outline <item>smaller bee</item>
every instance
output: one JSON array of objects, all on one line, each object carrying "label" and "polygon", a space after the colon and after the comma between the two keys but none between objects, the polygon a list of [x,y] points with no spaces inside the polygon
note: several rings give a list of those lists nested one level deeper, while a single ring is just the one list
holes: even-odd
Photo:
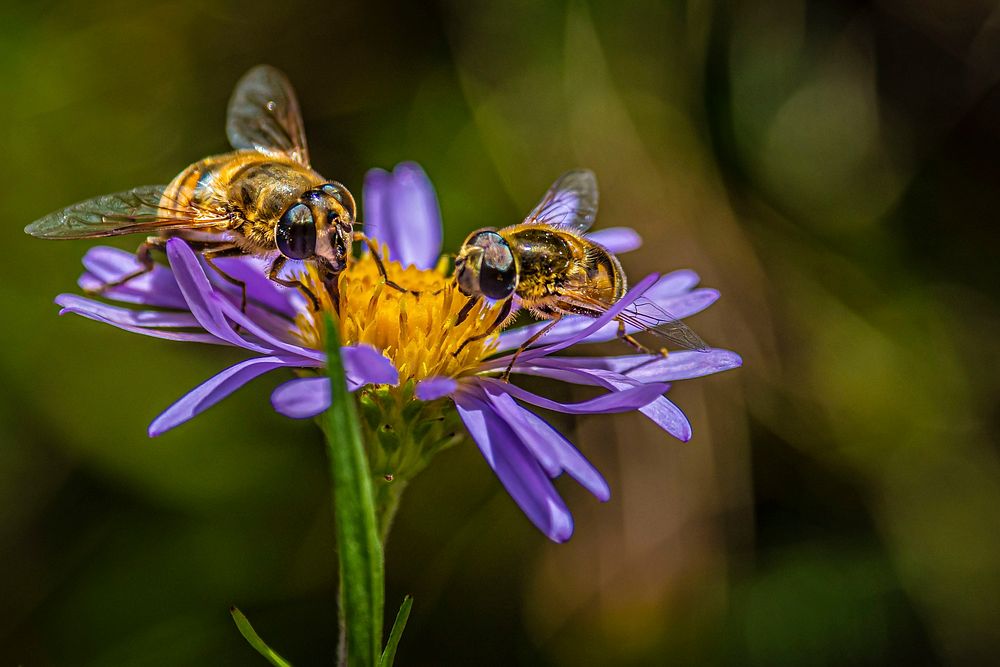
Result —
[{"label": "smaller bee", "polygon": [[278,274],[289,259],[315,264],[336,303],[338,277],[348,262],[353,240],[367,242],[384,278],[386,274],[374,243],[353,229],[356,213],[355,199],[344,186],[321,176],[311,168],[299,105],[293,89],[285,75],[273,67],[262,65],[250,69],[238,82],[229,103],[226,128],[233,152],[206,158],[187,167],[166,186],[146,186],[81,202],[42,218],[24,228],[29,235],[50,239],[81,239],[140,233],[151,234],[136,252],[142,268],[102,287],[106,290],[153,270],[152,250],[163,250],[169,237],[184,237],[217,273],[243,290],[243,310],[246,306],[246,284],[225,274],[212,260],[219,257],[249,255],[272,258],[267,277],[281,285],[299,288],[318,310],[318,300],[300,281],[281,278]]},{"label": "smaller bee", "polygon": [[[504,323],[511,313],[514,294],[535,316],[552,321],[528,339],[514,354],[505,374],[506,378],[517,357],[566,315],[581,315],[597,319],[623,297],[627,289],[627,279],[617,258],[605,248],[583,236],[595,220],[598,204],[598,189],[595,175],[590,170],[574,170],[562,175],[522,223],[498,230],[487,228],[476,231],[467,237],[455,261],[455,277],[458,289],[470,299],[458,316],[463,320],[480,298],[505,302],[489,332],[466,341],[463,345],[487,336]],[[647,299],[639,299],[616,317],[619,337],[643,353],[654,353],[627,333],[627,328],[652,335],[688,349],[707,351],[707,346],[691,329]]]}]

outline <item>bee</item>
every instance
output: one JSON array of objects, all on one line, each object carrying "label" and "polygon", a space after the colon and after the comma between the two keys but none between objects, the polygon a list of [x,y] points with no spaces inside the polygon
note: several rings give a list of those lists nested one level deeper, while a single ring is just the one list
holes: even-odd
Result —
[{"label": "bee", "polygon": [[242,288],[242,308],[246,308],[246,284],[227,275],[212,261],[217,258],[248,255],[272,259],[266,275],[277,284],[300,289],[318,310],[318,300],[302,282],[279,277],[281,270],[290,259],[314,264],[336,303],[337,277],[346,267],[353,241],[364,240],[372,251],[384,278],[386,274],[373,242],[354,230],[356,203],[350,191],[339,182],[328,180],[311,168],[299,104],[291,84],[283,73],[267,64],[254,67],[238,81],[228,105],[226,132],[234,151],[202,159],[187,167],[166,186],[145,186],[84,201],[44,217],[25,227],[26,234],[47,239],[83,239],[140,233],[151,234],[136,250],[141,268],[101,287],[102,291],[138,277],[154,268],[152,250],[164,251],[167,238],[183,237],[221,277]]},{"label": "bee", "polygon": [[[523,222],[503,229],[485,228],[472,232],[466,239],[455,261],[455,279],[458,290],[470,298],[458,317],[463,320],[481,298],[504,302],[490,331],[463,344],[486,337],[507,320],[511,313],[515,295],[534,316],[551,322],[523,343],[513,356],[504,375],[505,380],[518,356],[554,326],[564,316],[577,314],[597,319],[623,297],[627,290],[627,279],[618,259],[605,248],[583,236],[595,221],[598,205],[598,188],[595,174],[588,170],[573,170],[559,177]],[[695,332],[648,299],[641,298],[616,316],[619,337],[642,353],[655,354],[627,331],[648,333],[687,349],[708,352],[708,347]]]}]

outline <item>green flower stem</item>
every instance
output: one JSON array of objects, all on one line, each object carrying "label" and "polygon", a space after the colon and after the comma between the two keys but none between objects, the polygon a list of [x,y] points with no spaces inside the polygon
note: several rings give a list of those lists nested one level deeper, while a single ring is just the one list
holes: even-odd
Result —
[{"label": "green flower stem", "polygon": [[413,381],[395,387],[368,387],[360,391],[358,400],[363,437],[369,447],[368,454],[371,471],[379,533],[384,546],[404,490],[409,481],[425,468],[436,453],[459,442],[464,432],[448,400],[426,402],[415,399]]},{"label": "green flower stem", "polygon": [[390,481],[376,478],[374,482],[374,494],[377,525],[384,550],[403,492],[408,482],[401,480],[394,480]]},{"label": "green flower stem", "polygon": [[342,663],[354,667],[375,666],[381,653],[384,594],[384,569],[382,548],[378,531],[370,472],[353,395],[348,392],[340,352],[339,334],[333,318],[328,315],[326,319],[326,340],[327,366],[330,382],[331,406],[323,418],[331,472],[335,525],[339,557],[341,645],[339,652]]}]

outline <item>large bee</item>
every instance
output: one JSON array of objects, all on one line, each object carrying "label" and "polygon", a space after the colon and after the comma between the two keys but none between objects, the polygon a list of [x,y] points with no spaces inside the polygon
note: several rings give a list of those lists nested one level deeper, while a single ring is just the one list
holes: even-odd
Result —
[{"label": "large bee", "polygon": [[[598,189],[595,175],[590,170],[574,170],[561,175],[522,223],[498,230],[487,228],[476,231],[468,236],[455,260],[455,277],[458,289],[470,299],[458,317],[462,320],[480,298],[504,302],[490,331],[466,342],[486,337],[507,319],[511,312],[515,294],[532,315],[552,322],[537,332],[516,351],[507,369],[508,374],[518,355],[543,335],[565,315],[577,315],[598,318],[623,297],[627,289],[627,279],[617,258],[605,248],[582,236],[594,223],[598,206]],[[647,299],[639,299],[616,317],[619,337],[643,353],[655,353],[635,339],[627,330],[646,333],[688,349],[707,351],[707,346],[691,329]]]},{"label": "large bee", "polygon": [[278,284],[301,289],[318,309],[318,300],[300,281],[281,278],[280,272],[287,260],[301,260],[315,264],[332,295],[336,296],[337,275],[346,267],[353,240],[369,240],[353,231],[356,209],[354,197],[341,183],[327,180],[311,168],[299,105],[291,85],[283,73],[265,64],[249,70],[238,82],[228,105],[226,131],[234,152],[205,158],[187,167],[166,186],[145,186],[88,200],[43,217],[25,228],[27,234],[48,239],[80,239],[140,233],[151,234],[136,252],[142,268],[104,286],[104,290],[124,283],[153,269],[152,250],[163,249],[168,238],[176,235],[187,239],[213,269],[243,289],[243,308],[246,304],[245,284],[225,274],[211,260],[222,257],[248,255],[273,258],[267,276]]}]

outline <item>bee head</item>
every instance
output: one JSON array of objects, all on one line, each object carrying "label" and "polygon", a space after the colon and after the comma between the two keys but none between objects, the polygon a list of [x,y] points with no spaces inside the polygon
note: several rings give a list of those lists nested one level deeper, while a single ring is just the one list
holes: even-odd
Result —
[{"label": "bee head", "polygon": [[455,261],[455,276],[459,290],[467,296],[484,296],[490,299],[499,300],[512,296],[517,284],[517,268],[513,253],[506,240],[493,230],[479,230],[468,237]]},{"label": "bee head", "polygon": [[280,217],[275,229],[276,248],[286,257],[297,260],[315,260],[330,272],[338,273],[344,269],[350,249],[356,206],[353,196],[342,184],[331,182],[305,192]]}]

